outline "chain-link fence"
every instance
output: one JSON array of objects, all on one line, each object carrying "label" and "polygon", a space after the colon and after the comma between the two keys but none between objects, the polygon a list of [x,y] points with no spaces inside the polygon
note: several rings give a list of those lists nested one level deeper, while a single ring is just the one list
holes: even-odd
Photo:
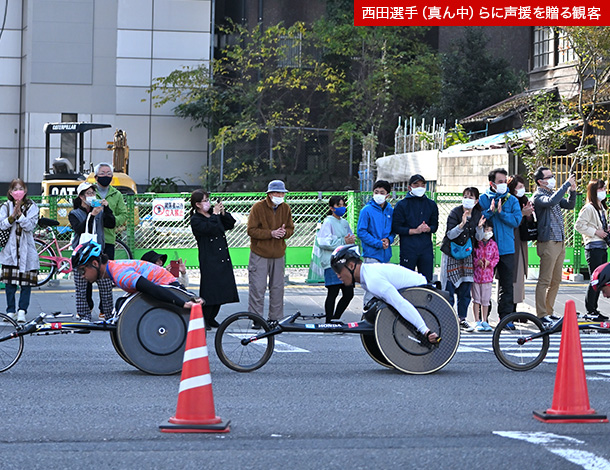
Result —
[{"label": "chain-link fence", "polygon": [[[189,268],[198,268],[198,254],[196,242],[189,225],[190,193],[175,194],[141,194],[124,196],[130,216],[125,226],[119,229],[119,237],[132,251],[136,258],[140,258],[145,251],[152,250],[167,254],[171,259],[182,257]],[[329,192],[289,192],[285,202],[290,205],[296,233],[287,241],[286,265],[290,267],[308,267],[317,229],[329,211],[328,200],[332,195],[344,195],[348,209],[346,218],[355,232],[360,209],[372,198],[372,192],[346,191]],[[234,266],[242,268],[248,265],[250,239],[247,234],[247,221],[252,205],[265,197],[266,193],[211,193],[211,201],[222,200],[226,210],[231,213],[237,222],[234,229],[226,233]],[[566,264],[573,265],[575,271],[586,265],[580,236],[574,229],[574,221],[583,202],[583,195],[577,197],[577,208],[573,211],[565,211],[566,244],[568,251]],[[429,195],[437,202],[439,209],[439,228],[434,237],[436,248],[436,265],[441,264],[439,247],[446,229],[447,216],[452,209],[462,203],[461,193],[435,193]],[[32,197],[40,206],[42,216],[63,220],[72,206],[71,202],[59,196],[41,197]],[[54,229],[61,242],[70,240],[72,233],[69,227],[61,226]],[[530,266],[537,266],[538,260],[535,250],[535,242],[530,244]],[[389,200],[393,206],[404,197],[405,192],[393,192]],[[393,262],[398,262],[399,236],[393,246],[394,253]]]}]

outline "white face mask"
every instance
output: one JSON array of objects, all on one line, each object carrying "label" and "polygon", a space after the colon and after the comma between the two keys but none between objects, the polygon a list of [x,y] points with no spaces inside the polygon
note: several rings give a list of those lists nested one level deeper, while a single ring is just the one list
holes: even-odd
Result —
[{"label": "white face mask", "polygon": [[469,210],[473,208],[474,208],[476,201],[473,199],[467,198],[463,198],[462,205],[464,208],[465,209]]},{"label": "white face mask", "polygon": [[411,191],[412,194],[417,197],[421,197],[425,194],[426,190],[426,188],[424,187],[419,187],[415,188],[412,188]]},{"label": "white face mask", "polygon": [[273,196],[272,195],[271,199],[274,205],[278,206],[284,202],[284,198],[283,197]]},{"label": "white face mask", "polygon": [[484,240],[488,241],[489,240],[493,237],[493,232],[491,231],[486,231],[488,232],[484,232]]},{"label": "white face mask", "polygon": [[378,204],[379,205],[384,205],[382,204],[386,201],[386,197],[388,196],[381,194],[374,194],[373,197],[374,202]]},{"label": "white face mask", "polygon": [[516,197],[520,198],[524,196],[525,194],[525,188],[521,188],[516,191]]},{"label": "white face mask", "polygon": [[556,180],[555,178],[551,178],[547,180],[547,188],[551,190],[555,188]]},{"label": "white face mask", "polygon": [[604,191],[598,191],[597,193],[597,197],[599,201],[603,201],[606,197],[606,192]]},{"label": "white face mask", "polygon": [[505,194],[507,191],[508,187],[506,183],[501,183],[496,185],[496,193],[500,195]]}]

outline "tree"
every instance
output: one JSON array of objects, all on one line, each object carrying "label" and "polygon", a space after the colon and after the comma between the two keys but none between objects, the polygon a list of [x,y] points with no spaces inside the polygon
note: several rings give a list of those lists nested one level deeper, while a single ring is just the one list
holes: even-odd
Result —
[{"label": "tree", "polygon": [[599,93],[602,85],[606,83],[610,77],[610,27],[604,26],[566,26],[555,29],[557,33],[567,35],[569,42],[576,56],[574,67],[578,78],[579,90],[576,108],[583,125],[578,149],[587,153],[585,149],[591,133],[591,127],[599,126],[606,113],[599,109]]},{"label": "tree", "polygon": [[442,82],[440,104],[437,114],[450,122],[465,117],[501,101],[520,91],[524,88],[525,77],[519,75],[512,70],[506,60],[494,57],[487,48],[488,40],[484,33],[483,29],[476,27],[465,27],[463,38],[457,42],[454,50],[444,55],[442,59]]}]

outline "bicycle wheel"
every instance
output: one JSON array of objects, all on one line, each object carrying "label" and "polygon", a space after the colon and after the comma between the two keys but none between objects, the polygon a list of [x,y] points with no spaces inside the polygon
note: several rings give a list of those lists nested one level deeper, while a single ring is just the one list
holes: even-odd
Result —
[{"label": "bicycle wheel", "polygon": [[[383,366],[392,369],[395,367],[388,362],[379,348],[376,341],[374,333],[370,333],[366,334],[362,333],[360,337],[365,350],[374,361]],[[365,319],[363,314],[362,320],[366,320]]]},{"label": "bicycle wheel", "polygon": [[23,351],[24,341],[23,336],[17,336],[18,324],[5,314],[0,313],[0,372],[3,372],[11,368],[19,359]]},{"label": "bicycle wheel", "polygon": [[38,238],[34,239],[36,249],[38,254],[40,267],[38,271],[38,275],[36,285],[37,288],[47,283],[55,274],[57,269],[55,261],[56,255],[54,249],[43,240]]},{"label": "bicycle wheel", "polygon": [[133,259],[133,256],[131,251],[127,245],[123,242],[117,239],[115,242],[115,260],[129,259]]},{"label": "bicycle wheel", "polygon": [[[270,358],[273,352],[275,340],[273,336],[251,342],[245,345],[240,340],[253,337],[263,332],[269,332],[271,329],[267,322],[259,315],[248,312],[240,312],[232,315],[225,319],[219,326],[215,336],[215,347],[218,357],[225,366],[237,372],[251,372],[263,366]],[[256,324],[259,329],[252,329]]]},{"label": "bicycle wheel", "polygon": [[[550,342],[548,334],[529,340],[532,335],[547,331],[538,317],[524,312],[517,312],[507,316],[499,322],[495,329],[492,342],[494,353],[501,364],[512,370],[519,371],[524,371],[532,369],[539,365],[546,356]],[[505,328],[508,323],[513,323],[515,330]]]},{"label": "bicycle wheel", "polygon": [[447,364],[454,356],[458,348],[460,336],[459,320],[452,307],[443,295],[433,289],[424,287],[414,287],[401,290],[401,295],[417,309],[428,327],[439,334],[441,341],[438,345],[430,345],[423,341],[413,325],[408,322],[392,308],[388,307],[383,308],[378,312],[375,324],[375,337],[380,350],[389,363],[402,372],[413,374],[428,374],[439,370]]}]

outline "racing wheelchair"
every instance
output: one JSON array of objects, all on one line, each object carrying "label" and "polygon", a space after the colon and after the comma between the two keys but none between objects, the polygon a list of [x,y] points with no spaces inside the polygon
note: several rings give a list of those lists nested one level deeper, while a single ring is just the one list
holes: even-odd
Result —
[{"label": "racing wheelchair", "polygon": [[274,351],[275,335],[286,332],[315,333],[346,333],[359,334],[366,352],[378,364],[410,374],[429,374],[441,369],[452,359],[458,348],[460,337],[459,321],[444,292],[428,285],[407,288],[400,291],[404,298],[417,308],[429,328],[441,337],[440,343],[432,344],[393,308],[380,299],[374,298],[366,306],[362,321],[350,323],[310,323],[298,322],[299,318],[305,321],[322,318],[323,315],[306,316],[298,312],[277,322],[268,322],[259,315],[249,312],[236,313],[228,317],[220,324],[215,337],[215,347],[218,357],[225,366],[237,372],[251,372],[266,364]]},{"label": "racing wheelchair", "polygon": [[[112,343],[119,356],[129,364],[146,373],[153,375],[171,375],[181,372],[190,315],[190,311],[170,304],[161,302],[137,291],[118,298],[113,318],[106,321],[62,321],[68,317],[73,318],[73,314],[51,313],[41,313],[34,319],[22,325],[17,323],[5,314],[0,314],[0,372],[6,371],[16,364],[23,352],[25,335],[87,334],[93,331],[105,331],[109,332]],[[163,286],[172,290],[185,301],[193,298],[194,294],[173,286]]]}]

